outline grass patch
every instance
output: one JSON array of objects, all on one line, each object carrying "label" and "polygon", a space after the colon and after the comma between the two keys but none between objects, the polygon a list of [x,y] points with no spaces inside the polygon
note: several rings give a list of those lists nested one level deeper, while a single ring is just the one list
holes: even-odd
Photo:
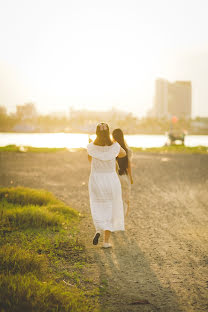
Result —
[{"label": "grass patch", "polygon": [[50,226],[61,226],[61,224],[65,221],[64,217],[57,212],[55,213],[48,211],[46,207],[35,206],[29,205],[31,206],[24,206],[16,207],[12,209],[9,210],[5,209],[1,215],[2,217],[2,222],[3,224],[7,224],[9,223],[12,227],[24,229],[25,228],[44,228]]},{"label": "grass patch", "polygon": [[54,205],[50,205],[48,208],[48,210],[52,212],[56,212],[60,213],[69,217],[75,217],[77,216],[77,212],[73,209],[67,206],[61,204],[58,204]]},{"label": "grass patch", "polygon": [[16,245],[3,245],[0,249],[0,264],[1,262],[0,272],[5,274],[6,273],[13,273],[11,274],[18,273],[24,274],[30,272],[31,272],[40,277],[47,271],[48,264],[48,260],[46,256],[44,255],[39,255],[35,253],[26,250]]},{"label": "grass patch", "polygon": [[[208,147],[206,146],[202,146],[190,147],[183,145],[175,145],[171,146],[155,147],[147,148],[143,148],[131,147],[132,150],[137,151],[143,152],[158,153],[168,153],[199,154],[207,154],[208,152]],[[21,152],[50,153],[62,151],[76,151],[85,150],[82,148],[75,148],[71,149],[63,148],[39,148],[27,146],[26,146],[7,145],[9,146],[0,147],[0,153],[1,151],[12,152]]]},{"label": "grass patch", "polygon": [[11,188],[1,188],[0,191],[0,200],[5,199],[8,203],[17,204],[24,206],[29,204],[30,205],[38,205],[40,206],[50,204],[56,204],[60,203],[60,201],[56,199],[54,195],[51,193],[44,190],[39,190],[22,187],[15,187]]},{"label": "grass patch", "polygon": [[50,148],[42,147],[44,148],[39,148],[28,146],[20,146],[12,145],[8,145],[6,146],[0,147],[0,151],[13,152],[34,152],[38,153],[39,152],[50,153],[62,151],[66,151],[68,149],[66,148]]},{"label": "grass patch", "polygon": [[93,285],[87,290],[82,272],[83,268],[86,264],[86,257],[84,252],[84,248],[77,239],[77,227],[79,220],[78,212],[67,206],[62,202],[57,199],[50,193],[43,190],[37,190],[20,187],[15,188],[4,188],[0,189],[0,310],[10,312],[21,311],[75,311],[73,312],[97,311],[97,302],[99,291]]},{"label": "grass patch", "polygon": [[170,153],[175,154],[173,153],[191,154],[208,154],[208,147],[204,146],[189,147],[181,145],[172,145],[174,146],[169,146],[150,148],[140,148],[132,147],[131,149],[134,151],[144,152],[155,153],[163,154],[166,153]]},{"label": "grass patch", "polygon": [[83,312],[92,311],[84,295],[76,288],[70,289],[71,287],[49,282],[43,282],[37,279],[37,277],[33,274],[26,274],[24,275],[16,274],[14,275],[0,275],[0,286],[1,292],[0,296],[1,304],[1,308],[7,311],[17,312],[18,311],[35,311],[39,312],[60,311],[66,312],[71,311],[78,311]]}]

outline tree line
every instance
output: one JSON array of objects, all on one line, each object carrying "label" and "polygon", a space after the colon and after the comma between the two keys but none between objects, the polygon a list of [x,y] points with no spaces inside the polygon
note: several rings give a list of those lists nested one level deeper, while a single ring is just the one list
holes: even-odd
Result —
[{"label": "tree line", "polygon": [[193,120],[178,119],[174,124],[171,120],[151,118],[146,117],[142,118],[135,117],[132,113],[126,113],[113,109],[111,111],[103,112],[96,112],[83,110],[77,111],[71,111],[67,114],[59,114],[54,113],[43,115],[38,113],[34,104],[32,103],[26,103],[28,104],[16,106],[16,113],[8,113],[4,106],[0,106],[0,132],[76,132],[93,133],[97,123],[103,120],[109,123],[112,128],[118,127],[123,129],[126,134],[163,134],[169,131],[176,131],[180,132],[185,131],[190,134],[208,134],[208,118],[197,117]]}]

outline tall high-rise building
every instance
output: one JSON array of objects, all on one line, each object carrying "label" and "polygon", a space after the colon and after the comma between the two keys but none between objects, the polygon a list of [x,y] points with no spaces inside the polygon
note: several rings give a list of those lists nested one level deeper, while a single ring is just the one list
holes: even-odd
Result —
[{"label": "tall high-rise building", "polygon": [[163,118],[171,118],[172,116],[176,116],[179,118],[191,119],[192,97],[192,87],[190,81],[178,81],[171,83],[166,80],[162,79],[157,79],[155,83],[155,95],[154,112],[154,116],[160,119]]}]

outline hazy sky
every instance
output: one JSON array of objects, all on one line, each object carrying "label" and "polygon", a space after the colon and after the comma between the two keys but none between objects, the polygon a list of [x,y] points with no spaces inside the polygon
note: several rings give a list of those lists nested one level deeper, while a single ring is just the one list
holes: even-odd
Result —
[{"label": "hazy sky", "polygon": [[157,77],[165,78],[171,81],[180,80],[191,80],[193,87],[193,115],[208,116],[208,0],[109,0],[56,0],[0,0],[0,105],[5,105],[9,111],[15,110],[16,104],[22,104],[29,101],[34,101],[37,105],[38,110],[43,113],[55,111],[68,111],[69,107],[104,110],[114,107],[132,112],[138,116],[142,116],[152,107],[154,91],[154,82]]}]

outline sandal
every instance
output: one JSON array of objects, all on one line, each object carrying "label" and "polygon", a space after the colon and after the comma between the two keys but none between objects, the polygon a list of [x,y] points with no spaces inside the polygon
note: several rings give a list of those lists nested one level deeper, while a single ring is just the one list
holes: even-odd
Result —
[{"label": "sandal", "polygon": [[109,243],[103,243],[103,246],[101,247],[106,248],[111,248],[113,246]]}]

